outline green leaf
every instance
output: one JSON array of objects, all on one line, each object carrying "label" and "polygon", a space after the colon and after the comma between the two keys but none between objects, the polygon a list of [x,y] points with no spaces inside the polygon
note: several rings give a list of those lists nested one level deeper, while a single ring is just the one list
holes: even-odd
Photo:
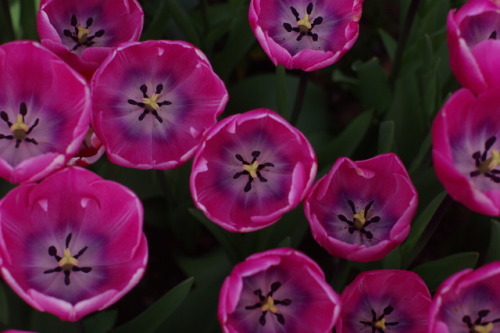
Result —
[{"label": "green leaf", "polygon": [[430,291],[435,291],[442,282],[450,276],[464,269],[470,268],[474,268],[480,255],[476,252],[464,252],[462,253],[454,254],[438,260],[427,262],[415,268],[414,272],[420,275],[427,285]]},{"label": "green leaf", "polygon": [[409,236],[406,241],[403,245],[402,251],[403,255],[403,268],[409,266],[416,256],[421,249],[425,244],[419,243],[429,223],[443,201],[446,196],[446,192],[442,192],[435,197],[426,207],[420,214],[417,219],[413,222]]},{"label": "green leaf", "polygon": [[490,239],[489,247],[486,256],[486,262],[500,261],[500,222],[496,220],[491,220],[491,224]]},{"label": "green leaf", "polygon": [[388,108],[392,99],[392,92],[385,73],[380,64],[378,58],[374,58],[364,63],[360,63],[358,62],[353,65],[354,70],[357,72],[359,80],[360,97],[360,101],[365,109],[369,109],[374,108],[378,114],[383,114]]},{"label": "green leaf", "polygon": [[379,154],[390,152],[392,151],[393,144],[394,138],[394,129],[395,125],[393,121],[382,121],[379,126],[378,146],[378,150]]},{"label": "green leaf", "polygon": [[0,1],[0,43],[5,43],[16,39],[11,13],[9,6],[9,1]]},{"label": "green leaf", "polygon": [[381,38],[387,52],[392,61],[393,59],[394,61],[395,51],[396,53],[397,44],[396,40],[385,31],[383,29],[379,29],[378,32]]},{"label": "green leaf", "polygon": [[195,28],[189,17],[183,8],[178,3],[176,0],[165,0],[165,6],[168,11],[171,15],[177,25],[185,36],[187,41],[199,47],[200,47],[200,39],[198,33]]},{"label": "green leaf", "polygon": [[112,333],[135,333],[139,332],[144,333],[153,333],[170,315],[184,300],[189,293],[194,280],[194,278],[189,278],[176,286],[163,296],[155,303],[134,319],[112,331]]},{"label": "green leaf", "polygon": [[87,332],[98,333],[105,333],[110,331],[114,326],[117,318],[118,312],[117,310],[110,310],[106,311],[96,312],[84,320],[84,327]]},{"label": "green leaf", "polygon": [[20,14],[20,19],[22,31],[22,39],[28,39],[33,40],[38,38],[36,27],[36,1],[32,0],[20,0],[21,5]]},{"label": "green leaf", "polygon": [[323,144],[322,149],[318,151],[318,159],[323,165],[327,165],[329,169],[333,163],[337,158],[347,156],[352,156],[353,153],[365,136],[371,124],[373,117],[373,111],[367,111],[362,113],[349,124],[340,135],[327,143]]},{"label": "green leaf", "polygon": [[4,284],[0,282],[0,323],[4,324],[4,325],[8,326],[9,310],[9,306],[7,298],[5,292],[4,288]]}]

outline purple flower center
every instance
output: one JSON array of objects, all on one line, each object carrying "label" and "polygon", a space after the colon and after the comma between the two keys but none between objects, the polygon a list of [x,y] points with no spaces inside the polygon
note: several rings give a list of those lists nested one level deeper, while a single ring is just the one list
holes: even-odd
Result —
[{"label": "purple flower center", "polygon": [[266,316],[269,311],[274,314],[277,320],[281,325],[285,325],[285,319],[283,315],[278,311],[277,305],[284,306],[288,306],[293,302],[289,299],[277,300],[272,297],[274,293],[281,287],[281,282],[275,282],[271,284],[271,289],[268,294],[264,296],[261,289],[258,289],[253,292],[259,299],[257,303],[245,307],[246,310],[260,309],[262,312],[259,318],[259,322],[263,327],[266,323]]},{"label": "purple flower center", "polygon": [[476,320],[472,322],[471,316],[467,315],[462,318],[462,321],[466,324],[469,329],[469,333],[488,333],[492,331],[494,327],[493,323],[500,322],[500,318],[495,319],[491,321],[487,321],[485,318],[489,315],[490,310],[485,309],[478,312]]},{"label": "purple flower center", "polygon": [[379,317],[374,309],[370,310],[372,315],[371,321],[360,321],[358,322],[366,326],[370,326],[372,329],[372,333],[385,333],[385,329],[389,326],[395,326],[399,324],[399,322],[388,322],[386,316],[390,315],[394,310],[394,308],[390,305],[386,307],[385,307],[382,314]]},{"label": "purple flower center", "polygon": [[48,254],[52,257],[54,257],[58,264],[55,268],[43,271],[44,274],[48,274],[62,271],[64,275],[64,282],[66,286],[70,286],[70,276],[71,272],[81,272],[88,273],[93,269],[90,267],[78,267],[78,258],[84,254],[88,247],[86,246],[79,250],[76,255],[73,256],[69,248],[69,244],[72,237],[72,233],[69,233],[66,238],[65,242],[65,246],[62,257],[58,255],[56,247],[52,245],[48,249]]},{"label": "purple flower center", "polygon": [[352,200],[347,201],[351,209],[352,213],[352,219],[347,219],[344,215],[340,214],[338,216],[339,220],[343,221],[349,226],[348,230],[351,235],[356,231],[360,232],[361,236],[366,236],[367,239],[373,239],[373,234],[369,231],[365,229],[371,224],[379,222],[381,217],[377,216],[373,216],[368,219],[369,211],[372,206],[374,202],[373,200],[369,202],[365,208],[357,212],[354,204]]},{"label": "purple flower center", "polygon": [[21,142],[29,142],[37,145],[39,143],[33,138],[29,138],[28,136],[32,131],[39,123],[39,118],[36,119],[32,126],[28,126],[25,122],[24,118],[27,113],[27,107],[23,101],[20,105],[19,113],[16,118],[16,122],[12,123],[9,119],[8,114],[4,111],[0,111],[0,118],[6,123],[12,133],[8,135],[0,134],[0,139],[16,140],[15,148],[19,148]]},{"label": "purple flower center", "polygon": [[74,51],[83,46],[89,47],[95,44],[94,38],[101,37],[105,34],[105,30],[101,29],[91,35],[91,30],[89,29],[93,23],[93,17],[87,18],[85,27],[79,23],[74,13],[71,17],[70,23],[73,28],[73,32],[68,29],[63,30],[63,35],[71,39],[76,43],[72,49]]},{"label": "purple flower center", "polygon": [[155,93],[153,93],[150,97],[147,92],[148,88],[144,83],[139,89],[142,93],[143,97],[141,101],[136,101],[130,98],[128,101],[129,104],[138,106],[143,109],[143,111],[138,118],[139,121],[142,121],[147,114],[151,114],[162,124],[163,120],[158,113],[161,106],[166,105],[171,105],[172,103],[167,100],[160,102],[158,100],[163,89],[163,85],[159,83],[156,87]]},{"label": "purple flower center", "polygon": [[313,19],[312,20],[311,16],[313,9],[313,3],[309,3],[306,9],[306,14],[301,19],[298,12],[293,6],[289,7],[296,21],[296,27],[289,23],[283,23],[284,29],[288,32],[294,32],[299,33],[296,39],[298,42],[305,36],[311,37],[313,41],[318,41],[318,34],[313,32],[312,31],[315,26],[320,25],[323,21],[323,17],[319,16]]},{"label": "purple flower center", "polygon": [[[480,175],[483,175],[491,180],[496,183],[500,183],[500,171],[498,168],[500,165],[500,151],[495,149],[490,149],[496,141],[496,136],[492,136],[485,142],[485,146],[484,151],[477,151],[471,155],[474,160],[476,169],[470,173],[470,177],[474,178]],[[488,157],[488,152],[491,150],[490,157]]]},{"label": "purple flower center", "polygon": [[260,151],[252,151],[252,158],[251,162],[247,162],[239,153],[235,155],[236,159],[242,163],[243,171],[238,172],[234,174],[233,179],[237,179],[243,175],[248,175],[248,180],[244,188],[244,192],[249,192],[252,186],[252,183],[255,178],[257,178],[262,182],[267,182],[268,180],[262,176],[261,172],[264,168],[269,167],[274,167],[274,164],[269,162],[264,163],[260,163],[256,160],[260,155]]}]

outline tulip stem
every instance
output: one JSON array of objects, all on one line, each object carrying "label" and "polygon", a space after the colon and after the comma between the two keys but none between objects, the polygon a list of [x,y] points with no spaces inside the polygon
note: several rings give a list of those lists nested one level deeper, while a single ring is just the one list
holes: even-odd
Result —
[{"label": "tulip stem", "polygon": [[85,324],[84,326],[83,320],[79,320],[77,323],[78,331],[80,333],[86,333]]},{"label": "tulip stem", "polygon": [[412,0],[409,6],[406,16],[403,28],[398,43],[391,72],[388,80],[390,85],[393,86],[398,75],[400,70],[403,54],[405,50],[405,46],[412,26],[414,20],[419,6],[422,0]]},{"label": "tulip stem", "polygon": [[303,104],[307,87],[308,79],[308,73],[304,71],[300,71],[299,83],[296,95],[294,107],[290,118],[290,124],[294,126],[297,124]]},{"label": "tulip stem", "polygon": [[0,12],[0,23],[1,21],[0,27],[3,29],[0,40],[0,43],[3,43],[14,40],[16,39],[11,16],[9,2],[8,0],[0,0],[1,11]]}]

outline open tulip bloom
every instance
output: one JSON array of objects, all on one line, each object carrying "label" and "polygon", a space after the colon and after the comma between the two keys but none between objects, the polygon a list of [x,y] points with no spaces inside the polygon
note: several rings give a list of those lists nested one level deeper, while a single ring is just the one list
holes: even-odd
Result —
[{"label": "open tulip bloom", "polygon": [[359,30],[359,22],[362,10],[362,0],[292,0],[288,1],[276,0],[252,0],[250,4],[249,17],[250,26],[263,49],[275,65],[281,65],[289,69],[301,69],[305,71],[311,71],[326,67],[334,63],[353,46],[358,36]]},{"label": "open tulip bloom", "polygon": [[317,170],[315,154],[310,144],[302,133],[288,123],[279,115],[269,109],[256,109],[248,112],[227,117],[211,129],[197,151],[194,159],[190,181],[191,194],[197,207],[211,220],[229,231],[246,232],[263,228],[275,222],[286,212],[296,207],[301,201],[312,184]]},{"label": "open tulip bloom", "polygon": [[116,49],[104,62],[96,72],[92,80],[93,128],[105,146],[108,157],[113,163],[127,167],[143,169],[171,169],[179,166],[192,157],[204,134],[214,124],[227,103],[228,95],[223,82],[213,71],[208,60],[202,52],[187,42],[177,41],[148,41],[126,43]]},{"label": "open tulip bloom", "polygon": [[447,35],[449,50],[450,66],[458,81],[465,87],[472,90],[476,94],[486,90],[489,88],[500,85],[500,62],[497,56],[500,52],[500,41],[496,40],[500,37],[500,2],[496,0],[469,0],[458,10],[451,10],[448,15],[447,24]]},{"label": "open tulip bloom", "polygon": [[342,310],[336,328],[338,333],[350,333],[354,332],[369,333],[420,333],[425,332],[428,326],[428,313],[431,302],[430,292],[422,279],[416,274],[411,271],[387,269],[362,272],[344,290],[341,295]]},{"label": "open tulip bloom", "polygon": [[73,0],[41,0],[37,18],[37,28],[42,44],[58,55],[78,71],[90,78],[92,74],[112,50],[122,42],[137,41],[141,34],[143,26],[143,11],[137,0],[87,0],[83,1]]},{"label": "open tulip bloom", "polygon": [[143,274],[147,259],[147,242],[142,230],[143,211],[141,203],[135,194],[120,184],[104,180],[87,170],[74,167],[62,170],[46,178],[40,184],[23,184],[10,191],[0,202],[0,256],[3,260],[1,271],[5,282],[23,299],[37,310],[50,312],[63,320],[75,321],[92,312],[106,308],[115,302],[138,283]]},{"label": "open tulip bloom", "polygon": [[497,332],[500,327],[500,262],[494,262],[481,267],[475,271],[467,269],[457,273],[450,277],[440,286],[433,299],[429,317],[429,333],[484,333]]},{"label": "open tulip bloom", "polygon": [[224,333],[274,333],[278,332],[295,333],[331,333],[340,311],[339,297],[326,282],[323,273],[317,264],[301,252],[286,248],[281,248],[254,254],[235,266],[230,274],[225,280],[221,289],[219,298],[218,317]]},{"label": "open tulip bloom", "polygon": [[18,183],[38,180],[66,164],[79,147],[88,129],[90,117],[90,92],[85,80],[60,59],[36,42],[26,41],[16,41],[0,45],[0,105],[0,177],[14,183]]},{"label": "open tulip bloom", "polygon": [[305,214],[310,224],[313,235],[317,242],[333,255],[350,260],[363,262],[381,259],[406,239],[410,228],[410,223],[415,213],[417,205],[417,193],[403,164],[395,154],[387,153],[362,161],[353,161],[347,158],[338,159],[328,174],[316,182],[304,201]]},{"label": "open tulip bloom", "polygon": [[499,88],[495,88],[476,97],[468,90],[462,89],[453,94],[435,118],[432,129],[433,157],[434,166],[437,176],[451,197],[474,211],[491,216],[500,216],[500,107],[498,101]]}]

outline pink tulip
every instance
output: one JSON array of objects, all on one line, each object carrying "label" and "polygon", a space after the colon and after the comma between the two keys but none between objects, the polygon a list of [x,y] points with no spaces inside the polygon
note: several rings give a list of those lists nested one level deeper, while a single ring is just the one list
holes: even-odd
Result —
[{"label": "pink tulip", "polygon": [[434,121],[432,128],[433,158],[435,171],[439,179],[452,198],[463,204],[473,211],[492,216],[500,216],[500,107],[498,101],[500,87],[488,91],[476,97],[468,90],[462,89],[453,94],[440,111]]},{"label": "pink tulip", "polygon": [[500,262],[494,262],[474,270],[468,269],[459,272],[453,275],[443,282],[434,296],[429,315],[429,328],[428,333],[490,333],[497,332],[500,327]]},{"label": "pink tulip", "polygon": [[354,332],[373,333],[424,333],[428,327],[428,320],[427,316],[431,301],[430,293],[424,281],[415,273],[403,270],[387,269],[362,272],[344,290],[341,295],[342,309],[338,323],[336,327],[338,333],[350,333]]},{"label": "pink tulip", "polygon": [[141,7],[136,0],[87,0],[83,1],[73,0],[41,0],[37,18],[37,28],[42,44],[60,57],[78,71],[90,79],[93,73],[112,50],[122,42],[137,41],[142,33],[144,15]]},{"label": "pink tulip", "polygon": [[406,239],[410,229],[410,223],[415,213],[417,205],[417,193],[403,164],[395,154],[389,152],[364,161],[353,161],[347,158],[338,159],[329,173],[316,182],[304,202],[304,210],[311,227],[312,233],[317,242],[333,255],[350,260],[366,262],[381,259]]},{"label": "pink tulip", "polygon": [[143,212],[141,203],[135,194],[120,184],[105,180],[84,169],[74,167],[64,169],[46,178],[40,184],[23,184],[12,190],[0,201],[0,256],[4,262],[1,269],[4,280],[20,297],[37,310],[51,313],[63,320],[76,321],[88,314],[109,307],[138,283],[144,272],[147,259],[147,242],[142,230]]},{"label": "pink tulip", "polygon": [[207,130],[216,123],[216,119],[224,110],[228,97],[227,91],[221,79],[214,73],[208,60],[202,52],[187,42],[177,41],[147,41],[122,44],[104,62],[96,72],[92,80],[93,128],[105,146],[108,158],[114,163],[126,167],[142,169],[173,169],[185,163],[192,157]]},{"label": "pink tulip", "polygon": [[235,266],[221,288],[219,299],[218,317],[224,333],[273,333],[277,332],[296,333],[331,333],[340,311],[339,297],[326,282],[324,275],[319,266],[307,256],[300,252],[293,249],[281,248],[254,254],[249,257],[243,262]]},{"label": "pink tulip", "polygon": [[247,232],[263,228],[275,222],[286,212],[296,207],[304,197],[313,182],[317,168],[315,154],[305,136],[289,124],[279,115],[269,109],[257,109],[226,118],[212,128],[198,149],[194,159],[190,181],[191,193],[196,206],[211,220],[227,230],[238,232]]},{"label": "pink tulip", "polygon": [[0,45],[0,104],[0,176],[13,183],[37,181],[66,164],[77,151],[84,138],[89,125],[90,115],[90,92],[85,80],[56,56],[37,43],[29,41],[17,41]]},{"label": "pink tulip", "polygon": [[326,67],[338,61],[353,45],[358,37],[359,29],[359,22],[362,10],[362,0],[312,0],[308,1],[298,0],[283,1],[277,0],[251,0],[249,14],[249,21],[254,34],[265,52],[275,65],[281,65],[289,69],[301,69],[305,71],[311,71]]}]

